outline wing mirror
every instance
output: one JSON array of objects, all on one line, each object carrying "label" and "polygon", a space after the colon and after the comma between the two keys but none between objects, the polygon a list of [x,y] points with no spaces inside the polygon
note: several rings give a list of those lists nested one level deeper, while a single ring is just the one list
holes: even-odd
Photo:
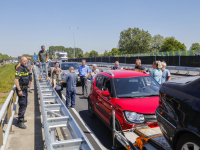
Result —
[{"label": "wing mirror", "polygon": [[110,95],[109,91],[103,91],[101,92],[102,96],[106,97],[110,97]]}]

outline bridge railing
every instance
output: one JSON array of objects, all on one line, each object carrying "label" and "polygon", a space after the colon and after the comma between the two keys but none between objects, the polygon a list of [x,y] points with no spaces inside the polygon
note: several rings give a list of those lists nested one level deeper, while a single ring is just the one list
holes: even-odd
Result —
[{"label": "bridge railing", "polygon": [[14,85],[8,96],[6,100],[1,108],[0,113],[0,150],[4,150],[6,147],[7,142],[8,138],[10,132],[12,132],[12,124],[14,115],[16,112],[17,105],[18,101],[18,97],[16,91],[16,86]]}]

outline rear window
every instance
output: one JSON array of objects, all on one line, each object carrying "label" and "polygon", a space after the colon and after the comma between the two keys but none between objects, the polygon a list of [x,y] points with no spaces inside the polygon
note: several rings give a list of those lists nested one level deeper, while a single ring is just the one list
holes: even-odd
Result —
[{"label": "rear window", "polygon": [[76,63],[62,63],[61,65],[61,69],[64,70],[69,70],[70,67],[74,67],[74,69],[79,69],[79,65]]}]

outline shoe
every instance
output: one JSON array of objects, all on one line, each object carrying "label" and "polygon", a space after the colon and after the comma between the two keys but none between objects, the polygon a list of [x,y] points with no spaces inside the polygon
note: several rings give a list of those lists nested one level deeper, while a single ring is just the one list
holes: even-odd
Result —
[{"label": "shoe", "polygon": [[42,76],[39,76],[39,81],[41,81]]},{"label": "shoe", "polygon": [[75,106],[71,106],[71,108],[75,108]]},{"label": "shoe", "polygon": [[84,93],[80,94],[83,96],[84,96]]},{"label": "shoe", "polygon": [[88,94],[86,94],[85,97],[88,97]]},{"label": "shoe", "polygon": [[19,119],[18,120],[18,127],[22,129],[26,129],[26,126],[23,121],[25,119],[21,118]]},{"label": "shoe", "polygon": [[48,79],[48,74],[46,77],[47,81]]},{"label": "shoe", "polygon": [[24,122],[24,123],[28,121],[23,118],[22,122]]},{"label": "shoe", "polygon": [[29,89],[28,92],[31,93],[33,92]]}]

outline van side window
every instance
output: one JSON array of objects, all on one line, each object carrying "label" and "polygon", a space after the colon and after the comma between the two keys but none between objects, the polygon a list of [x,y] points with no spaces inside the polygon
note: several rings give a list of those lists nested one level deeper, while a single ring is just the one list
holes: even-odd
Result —
[{"label": "van side window", "polygon": [[102,90],[103,76],[99,75],[96,77],[96,87],[100,90]]}]

